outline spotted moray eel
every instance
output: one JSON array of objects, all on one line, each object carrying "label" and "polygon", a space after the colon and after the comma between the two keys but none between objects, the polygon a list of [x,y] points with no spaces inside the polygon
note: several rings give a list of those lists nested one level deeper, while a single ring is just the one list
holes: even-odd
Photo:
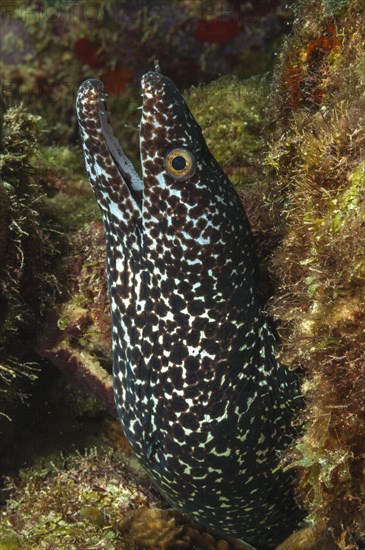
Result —
[{"label": "spotted moray eel", "polygon": [[124,432],[137,456],[168,502],[189,514],[215,532],[237,537],[259,548],[272,548],[295,529],[301,516],[293,500],[291,480],[277,468],[281,452],[293,439],[292,416],[300,403],[296,378],[275,359],[274,338],[261,307],[252,234],[244,209],[233,187],[206,145],[201,130],[172,81],[155,70],[142,77],[143,108],[140,129],[140,149],[143,178],[139,176],[113,133],[109,120],[102,83],[96,80],[84,81],[78,92],[77,109],[86,166],[91,185],[101,210],[106,232],[106,253],[113,333],[113,377],[116,406]]}]

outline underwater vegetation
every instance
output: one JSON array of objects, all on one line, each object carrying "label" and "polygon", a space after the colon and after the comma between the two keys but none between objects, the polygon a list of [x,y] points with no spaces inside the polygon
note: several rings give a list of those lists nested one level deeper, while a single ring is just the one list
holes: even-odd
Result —
[{"label": "underwater vegetation", "polygon": [[[264,1],[249,5],[236,2],[207,2],[203,0],[176,0],[166,3],[154,0],[149,2],[107,1],[90,3],[86,0],[78,2],[42,2],[32,1],[9,3],[3,9],[0,63],[2,78],[2,93],[13,100],[22,99],[36,114],[40,114],[50,121],[48,136],[60,145],[78,140],[73,98],[79,85],[86,78],[95,77],[104,81],[108,94],[119,96],[126,110],[134,102],[138,107],[140,78],[158,57],[164,73],[169,74],[180,87],[187,87],[196,82],[212,80],[218,74],[229,74],[234,67],[243,77],[267,70],[273,63],[273,50],[287,29],[293,13],[283,7],[283,2],[274,2],[273,6]],[[134,129],[138,122],[131,109],[125,118]],[[129,127],[128,138],[135,140],[136,131]]]},{"label": "underwater vegetation", "polygon": [[292,36],[282,51],[276,72],[271,101],[274,109],[273,126],[268,162],[276,172],[278,192],[284,199],[282,216],[286,219],[282,243],[274,254],[272,268],[277,278],[275,297],[271,300],[270,310],[278,320],[281,339],[281,360],[293,368],[304,367],[305,373],[302,389],[308,404],[303,418],[304,433],[288,458],[287,467],[300,467],[298,497],[308,511],[310,519],[325,525],[333,548],[360,548],[364,542],[365,530],[365,331],[365,49],[365,13],[363,3],[356,0],[345,2],[302,2]]},{"label": "underwater vegetation", "polygon": [[244,80],[234,76],[225,76],[204,86],[190,88],[185,95],[185,100],[202,128],[208,145],[214,152],[215,157],[229,177],[233,184],[240,188],[249,186],[257,185],[258,176],[262,169],[262,162],[264,157],[263,146],[263,122],[265,118],[267,106],[267,98],[270,88],[268,78],[257,76]]},{"label": "underwater vegetation", "polygon": [[126,451],[111,450],[110,442],[104,442],[104,448],[99,444],[84,453],[68,453],[67,457],[60,456],[51,461],[38,463],[31,468],[22,469],[16,479],[10,477],[6,479],[1,497],[7,498],[7,511],[0,516],[0,550],[14,550],[25,548],[30,550],[47,549],[91,550],[101,548],[108,550],[153,550],[198,548],[204,550],[246,550],[246,545],[215,538],[198,526],[192,524],[187,517],[164,508],[164,504],[150,485],[146,475]]},{"label": "underwater vegetation", "polygon": [[0,546],[1,550],[51,548],[85,549],[99,548],[112,549],[135,548],[134,543],[127,545],[128,539],[127,518],[122,525],[123,512],[132,511],[133,507],[156,503],[156,497],[146,489],[139,485],[139,480],[121,456],[112,452],[102,452],[91,449],[87,454],[70,456],[51,464],[28,471],[21,471],[19,479],[15,482],[9,480],[6,489],[12,496],[8,504],[9,519],[1,520],[1,528]]},{"label": "underwater vegetation", "polygon": [[[101,224],[96,222],[89,222],[78,227],[78,231],[69,236],[69,253],[65,262],[67,266],[67,297],[49,316],[43,325],[42,332],[38,341],[37,350],[40,355],[48,359],[62,371],[73,385],[98,399],[111,414],[115,414],[111,375],[111,332],[108,294],[106,284],[105,261],[105,239]],[[88,201],[80,208],[88,208]]]},{"label": "underwater vegetation", "polygon": [[0,388],[2,399],[0,413],[8,416],[7,403],[22,396],[23,389],[19,381],[24,377],[34,381],[36,374],[35,363],[26,359],[32,350],[32,344],[43,313],[54,302],[60,288],[54,270],[54,261],[58,254],[59,239],[51,229],[49,216],[40,184],[30,159],[35,155],[39,136],[41,135],[40,117],[33,115],[22,105],[7,109],[4,104],[1,120],[0,165],[0,312]]}]

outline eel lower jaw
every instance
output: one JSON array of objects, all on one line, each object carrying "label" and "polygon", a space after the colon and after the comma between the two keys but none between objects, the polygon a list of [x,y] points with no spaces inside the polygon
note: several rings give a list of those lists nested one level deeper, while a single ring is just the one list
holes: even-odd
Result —
[{"label": "eel lower jaw", "polygon": [[102,89],[99,96],[98,109],[100,121],[101,129],[107,148],[116,168],[118,171],[124,183],[128,188],[132,198],[140,210],[142,210],[142,206],[144,183],[134,168],[123,148],[113,131],[110,121],[106,103],[107,93]]}]

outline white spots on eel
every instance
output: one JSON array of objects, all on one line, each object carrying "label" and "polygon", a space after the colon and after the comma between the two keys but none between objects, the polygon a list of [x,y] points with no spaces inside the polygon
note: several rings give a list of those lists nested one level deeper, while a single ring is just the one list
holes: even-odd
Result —
[{"label": "white spots on eel", "polygon": [[124,432],[141,463],[152,477],[167,500],[215,532],[240,538],[260,548],[273,548],[296,528],[301,516],[294,503],[290,478],[278,468],[280,453],[291,441],[294,433],[290,420],[300,403],[297,381],[293,375],[276,361],[274,351],[275,340],[261,307],[257,282],[258,278],[252,236],[245,212],[233,187],[207,147],[200,128],[172,81],[158,72],[148,72],[142,79],[143,106],[140,133],[142,177],[138,175],[113,133],[108,116],[102,82],[94,80],[85,81],[78,91],[77,110],[87,172],[102,213],[106,234],[106,250],[113,330],[113,374],[116,406]]}]

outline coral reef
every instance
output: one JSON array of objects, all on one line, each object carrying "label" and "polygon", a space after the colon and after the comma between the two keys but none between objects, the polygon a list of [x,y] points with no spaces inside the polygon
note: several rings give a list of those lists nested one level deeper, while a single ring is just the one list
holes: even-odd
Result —
[{"label": "coral reef", "polygon": [[233,183],[239,187],[250,185],[256,185],[261,175],[263,158],[263,140],[262,135],[267,105],[267,96],[269,92],[269,84],[267,79],[258,76],[245,80],[230,76],[225,76],[207,85],[190,89],[185,96],[187,102],[191,110],[204,131],[204,135],[208,144],[218,161]]},{"label": "coral reef", "polygon": [[51,549],[89,550],[100,548],[111,550],[135,550],[140,549],[151,550],[199,548],[203,550],[246,550],[246,545],[214,537],[189,521],[186,517],[167,509],[158,508],[162,503],[133,459],[129,459],[119,451],[101,449],[99,444],[99,449],[93,448],[83,454],[69,454],[67,458],[59,457],[22,470],[18,478],[8,477],[6,485],[2,491],[2,496],[7,498],[7,509],[0,516],[0,550],[33,549]]},{"label": "coral reef", "polygon": [[[0,526],[0,549],[28,547],[29,549],[48,548],[66,548],[90,549],[99,547],[112,549],[117,548],[135,548],[134,544],[127,545],[122,529],[116,529],[124,514],[131,508],[156,503],[156,498],[150,492],[140,486],[136,475],[120,456],[115,453],[91,450],[85,455],[75,455],[63,460],[30,470],[23,470],[20,477],[16,481],[9,479],[5,492],[10,492],[12,496],[8,504],[7,513],[2,515]],[[99,546],[102,539],[104,546]]]},{"label": "coral reef", "polygon": [[[303,385],[303,391],[308,403],[304,421],[305,431],[288,459],[290,466],[301,467],[298,495],[308,510],[310,519],[326,525],[334,548],[360,548],[365,536],[364,464],[365,440],[365,364],[364,360],[365,292],[365,119],[364,68],[365,14],[362,2],[353,1],[333,3],[302,2],[293,36],[288,40],[280,59],[271,101],[274,108],[272,143],[268,161],[275,168],[278,180],[278,192],[283,199],[284,234],[282,243],[274,255],[273,266],[277,279],[277,290],[270,309],[278,320],[282,341],[281,360],[292,367],[304,367],[307,373]],[[340,6],[335,18],[327,16],[330,4]]]},{"label": "coral reef", "polygon": [[41,189],[31,162],[41,130],[39,117],[29,113],[23,106],[4,109],[1,127],[0,162],[0,201],[1,205],[0,246],[1,259],[0,282],[0,390],[4,397],[1,409],[2,413],[8,415],[7,402],[13,398],[22,394],[21,384],[16,389],[12,382],[15,378],[17,384],[22,376],[34,380],[35,368],[26,357],[32,349],[32,343],[42,314],[54,301],[59,289],[58,282],[54,272],[54,260],[58,253],[56,248],[59,240],[51,231],[48,214]]},{"label": "coral reef", "polygon": [[[270,5],[266,2],[256,3],[218,2],[208,3],[203,0],[174,0],[166,4],[156,0],[145,2],[108,1],[90,4],[87,0],[76,2],[49,2],[32,0],[28,2],[17,2],[9,18],[5,18],[6,6],[3,15],[3,38],[0,44],[1,71],[3,76],[2,93],[14,100],[23,100],[31,109],[52,122],[48,131],[52,139],[63,144],[74,142],[78,138],[73,103],[77,88],[83,79],[94,77],[102,79],[109,94],[124,96],[138,106],[138,90],[136,84],[148,67],[152,68],[157,57],[165,74],[169,74],[182,89],[194,83],[212,80],[218,74],[228,74],[234,69],[240,77],[270,69],[273,63],[273,51],[287,28],[293,14],[279,0]],[[126,129],[127,136],[134,134]]]},{"label": "coral reef", "polygon": [[70,252],[67,258],[67,298],[51,314],[44,324],[37,345],[38,353],[60,368],[67,377],[75,386],[98,399],[113,415],[115,411],[111,375],[111,332],[109,302],[106,281],[105,252],[105,238],[102,224],[89,222],[69,237]]}]

